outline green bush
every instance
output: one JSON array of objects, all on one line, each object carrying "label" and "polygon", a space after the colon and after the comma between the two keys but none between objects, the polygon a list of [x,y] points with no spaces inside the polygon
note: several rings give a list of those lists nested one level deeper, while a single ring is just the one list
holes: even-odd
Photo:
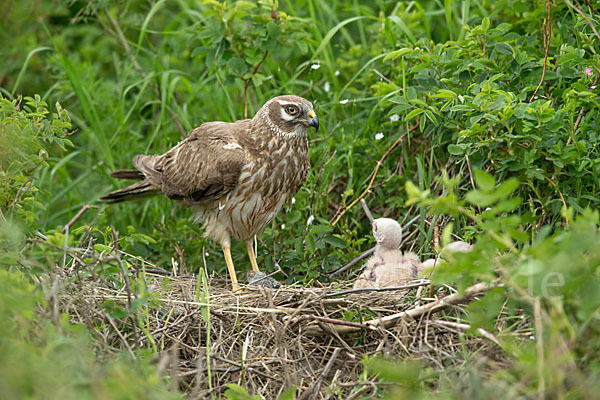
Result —
[{"label": "green bush", "polygon": [[181,398],[178,394],[170,392],[162,377],[157,376],[155,367],[150,364],[151,355],[140,352],[135,362],[128,356],[123,354],[100,363],[94,354],[88,334],[82,326],[69,324],[68,318],[59,315],[54,321],[50,318],[39,318],[39,305],[45,306],[44,296],[40,289],[28,282],[27,277],[19,273],[0,270],[0,311],[3,317],[3,322],[0,326],[0,387],[2,398],[11,399],[24,398],[47,399],[137,399],[141,398],[154,399]]}]

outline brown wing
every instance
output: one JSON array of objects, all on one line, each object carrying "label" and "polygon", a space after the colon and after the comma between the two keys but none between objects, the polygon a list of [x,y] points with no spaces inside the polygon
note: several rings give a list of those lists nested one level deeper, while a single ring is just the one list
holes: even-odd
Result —
[{"label": "brown wing", "polygon": [[218,199],[233,189],[237,185],[242,168],[246,162],[245,152],[238,139],[240,135],[247,134],[248,126],[248,121],[239,121],[234,123],[217,122],[205,123],[192,132],[190,136],[162,156],[136,156],[133,161],[134,166],[144,173],[153,186],[157,187],[168,197],[175,200],[182,200],[191,205]]}]

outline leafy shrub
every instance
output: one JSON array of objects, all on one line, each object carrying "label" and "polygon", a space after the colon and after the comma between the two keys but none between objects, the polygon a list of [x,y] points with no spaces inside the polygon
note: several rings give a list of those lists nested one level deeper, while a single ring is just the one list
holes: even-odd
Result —
[{"label": "leafy shrub", "polygon": [[27,398],[48,399],[61,398],[68,399],[83,398],[110,399],[114,398],[131,399],[145,398],[154,399],[182,398],[180,396],[167,390],[167,386],[151,364],[149,355],[140,356],[135,362],[124,354],[101,364],[93,353],[90,340],[83,327],[70,324],[67,318],[60,316],[54,321],[48,318],[39,318],[39,305],[45,305],[44,296],[40,289],[28,282],[25,276],[19,273],[0,270],[0,311],[3,316],[3,323],[0,327],[0,388],[4,398]]},{"label": "leafy shrub", "polygon": [[6,255],[0,260],[0,264],[13,265],[19,258],[17,250],[22,243],[21,231],[25,226],[30,233],[37,227],[39,213],[45,207],[36,195],[38,191],[38,184],[32,179],[36,169],[47,166],[48,150],[53,144],[63,150],[73,145],[65,136],[71,127],[69,114],[56,102],[56,113],[49,114],[47,103],[37,95],[33,98],[27,96],[23,105],[21,97],[11,101],[0,97],[0,251]]},{"label": "leafy shrub", "polygon": [[35,170],[42,165],[46,165],[48,154],[46,148],[55,143],[61,150],[66,150],[66,146],[72,146],[71,141],[65,137],[71,127],[69,116],[57,101],[56,106],[57,112],[47,117],[50,113],[46,102],[37,95],[33,98],[27,96],[23,105],[20,97],[12,101],[0,97],[0,203],[3,213],[8,213],[8,220],[12,219],[13,215],[18,217],[29,226],[33,226],[37,221],[37,215],[36,210],[43,209],[43,205],[35,200],[33,194],[37,189],[32,180],[32,176]]}]

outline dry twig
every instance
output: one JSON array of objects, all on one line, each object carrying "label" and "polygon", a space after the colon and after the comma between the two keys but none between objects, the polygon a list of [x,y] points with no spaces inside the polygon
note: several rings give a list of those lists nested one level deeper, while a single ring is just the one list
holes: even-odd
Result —
[{"label": "dry twig", "polygon": [[529,102],[533,101],[544,80],[547,67],[548,53],[550,44],[552,28],[551,13],[551,5],[550,0],[546,0],[547,10],[548,14],[543,26],[542,31],[544,43],[544,52],[545,54],[541,79],[530,99]]}]

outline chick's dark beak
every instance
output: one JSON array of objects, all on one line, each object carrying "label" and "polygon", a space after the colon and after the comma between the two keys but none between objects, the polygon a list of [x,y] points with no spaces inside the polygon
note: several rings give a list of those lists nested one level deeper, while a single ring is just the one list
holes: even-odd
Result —
[{"label": "chick's dark beak", "polygon": [[319,122],[314,111],[312,110],[310,110],[309,115],[310,118],[308,122],[308,125],[314,127],[318,133],[319,126]]}]

